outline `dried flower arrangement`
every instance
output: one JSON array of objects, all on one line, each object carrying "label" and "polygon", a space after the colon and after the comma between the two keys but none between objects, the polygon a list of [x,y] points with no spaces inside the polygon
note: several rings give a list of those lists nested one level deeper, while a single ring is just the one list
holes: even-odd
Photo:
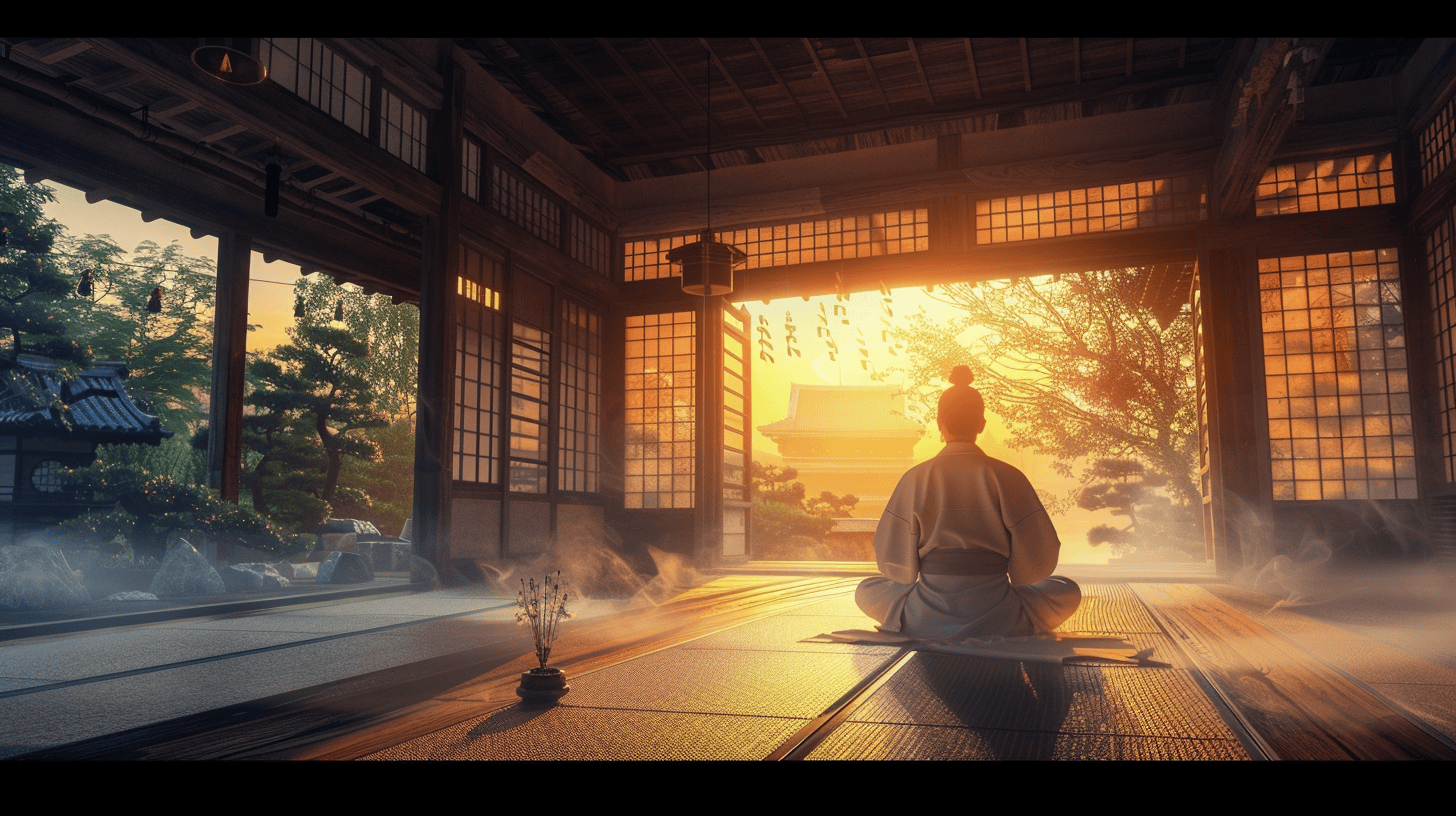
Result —
[{"label": "dried flower arrangement", "polygon": [[565,607],[570,594],[564,589],[560,569],[553,573],[548,573],[539,584],[533,578],[520,580],[522,587],[517,599],[518,610],[516,614],[517,623],[530,625],[540,667],[545,670],[556,635],[560,620],[574,616]]}]

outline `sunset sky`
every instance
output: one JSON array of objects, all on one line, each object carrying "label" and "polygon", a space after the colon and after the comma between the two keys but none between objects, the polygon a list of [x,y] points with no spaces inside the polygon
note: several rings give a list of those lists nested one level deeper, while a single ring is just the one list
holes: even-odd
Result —
[{"label": "sunset sky", "polygon": [[[905,358],[890,354],[881,332],[899,325],[898,319],[924,308],[932,314],[948,308],[917,287],[890,291],[891,318],[885,311],[885,295],[879,291],[854,293],[844,303],[832,296],[739,304],[749,311],[752,359],[754,452],[776,454],[777,448],[755,428],[786,418],[791,383],[861,385],[876,384],[862,358],[891,385],[901,383],[896,368]],[[109,202],[88,204],[81,192],[54,183],[56,202],[46,207],[49,215],[67,227],[71,235],[108,235],[128,252],[147,239],[165,246],[175,240],[187,255],[217,258],[217,238],[192,239],[188,229],[164,220],[144,222],[137,210]],[[283,330],[293,324],[293,286],[300,268],[282,261],[268,264],[255,251],[251,267],[249,322],[260,327],[249,335],[249,351],[265,351],[287,340]],[[1059,477],[1047,467],[1051,459],[1006,447],[1008,433],[997,417],[989,416],[987,429],[979,442],[988,454],[1017,466],[1040,488],[1062,494],[1076,485]],[[1104,563],[1109,551],[1087,546],[1084,532],[1094,525],[1116,521],[1106,512],[1091,514],[1076,509],[1055,519],[1063,542],[1063,562]],[[915,462],[933,457],[943,446],[933,426],[915,447]],[[773,362],[758,358],[759,316],[767,317]],[[785,312],[791,315],[800,356],[789,356],[785,351]],[[831,361],[827,341],[817,335],[821,305],[828,320],[828,329],[839,350]],[[835,315],[835,305],[845,306],[846,315]],[[869,357],[859,354],[861,337]]]}]

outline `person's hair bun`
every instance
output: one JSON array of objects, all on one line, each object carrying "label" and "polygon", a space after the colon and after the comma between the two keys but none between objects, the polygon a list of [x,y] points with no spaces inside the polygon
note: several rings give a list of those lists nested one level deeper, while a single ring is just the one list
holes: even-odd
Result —
[{"label": "person's hair bun", "polygon": [[974,382],[974,375],[968,366],[964,365],[957,365],[952,370],[948,378],[949,382],[953,385],[961,385],[968,386]]}]

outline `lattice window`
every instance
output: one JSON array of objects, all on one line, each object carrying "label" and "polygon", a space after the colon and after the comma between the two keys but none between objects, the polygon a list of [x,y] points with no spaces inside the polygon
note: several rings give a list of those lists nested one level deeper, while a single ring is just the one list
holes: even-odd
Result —
[{"label": "lattice window", "polygon": [[742,319],[726,309],[723,316],[723,498],[734,501],[748,501],[748,451],[747,402],[750,397],[747,390],[748,365],[746,361],[749,348]]},{"label": "lattice window", "polygon": [[1397,253],[1395,248],[1369,251],[1261,259],[1259,263],[1273,496],[1275,500],[1363,499],[1417,499],[1416,472]]},{"label": "lattice window", "polygon": [[267,67],[271,79],[362,135],[369,136],[371,85],[370,77],[361,69],[349,63],[325,45],[313,38],[265,38],[260,41],[260,59]]},{"label": "lattice window", "polygon": [[1161,225],[1196,222],[1207,218],[1207,197],[1200,181],[1188,178],[1170,178],[976,201],[976,232],[978,245],[1131,229]]},{"label": "lattice window", "polygon": [[568,301],[563,303],[561,357],[559,367],[559,399],[558,490],[594,493],[598,488],[599,458],[599,420],[601,352],[601,319],[595,313]]},{"label": "lattice window", "polygon": [[381,116],[379,136],[380,146],[421,172],[427,172],[427,154],[428,124],[425,115],[407,101],[385,88],[381,95]]},{"label": "lattice window", "polygon": [[570,238],[568,249],[571,257],[606,277],[610,277],[611,269],[610,239],[606,232],[596,227],[573,211],[568,218]]},{"label": "lattice window", "polygon": [[1453,256],[1453,234],[1456,230],[1456,212],[1452,212],[1427,237],[1428,266],[1433,310],[1441,423],[1446,482],[1456,482],[1456,260]]},{"label": "lattice window", "polygon": [[549,333],[521,323],[513,323],[511,370],[510,469],[509,489],[514,492],[545,493],[547,489],[549,405],[551,337]]},{"label": "lattice window", "polygon": [[689,508],[694,506],[695,447],[695,315],[691,311],[653,315],[629,316],[626,321],[625,434],[626,440],[624,504],[628,508]]},{"label": "lattice window", "polygon": [[[717,232],[714,239],[733,244],[749,256],[743,268],[749,269],[922,251],[929,250],[929,228],[928,209],[920,208]],[[666,251],[698,239],[699,232],[625,242],[625,279],[631,281],[656,279],[680,275],[680,271],[665,260]]]},{"label": "lattice window", "polygon": [[560,245],[560,206],[528,182],[498,165],[492,165],[491,172],[490,207],[504,217],[554,246]]},{"label": "lattice window", "polygon": [[457,282],[457,353],[455,383],[455,432],[453,477],[461,482],[499,483],[499,445],[501,437],[500,402],[501,398],[500,369],[502,358],[500,295],[502,272],[497,260],[462,246],[462,270]]},{"label": "lattice window", "polygon": [[1330,210],[1395,203],[1395,189],[1391,152],[1313,161],[1269,167],[1256,188],[1256,216],[1262,216]]},{"label": "lattice window", "polygon": [[1441,109],[1433,120],[1422,131],[1419,138],[1423,188],[1431,184],[1434,180],[1456,157],[1456,97],[1452,97]]},{"label": "lattice window", "polygon": [[480,200],[481,192],[482,149],[480,145],[469,137],[463,137],[462,142],[461,164],[462,168],[462,194],[476,200]]}]

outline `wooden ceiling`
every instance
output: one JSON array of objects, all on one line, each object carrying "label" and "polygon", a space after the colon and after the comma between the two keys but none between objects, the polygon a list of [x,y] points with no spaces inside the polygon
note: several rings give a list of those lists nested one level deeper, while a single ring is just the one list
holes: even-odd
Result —
[{"label": "wooden ceiling", "polygon": [[[957,133],[983,131],[1210,99],[1229,67],[1239,68],[1251,40],[1227,38],[847,38],[462,38],[455,41],[541,119],[613,176],[627,180],[703,171],[710,137],[713,168],[824,154]],[[1337,41],[1314,84],[1366,78],[1399,70],[1420,39],[1347,39]]]}]

